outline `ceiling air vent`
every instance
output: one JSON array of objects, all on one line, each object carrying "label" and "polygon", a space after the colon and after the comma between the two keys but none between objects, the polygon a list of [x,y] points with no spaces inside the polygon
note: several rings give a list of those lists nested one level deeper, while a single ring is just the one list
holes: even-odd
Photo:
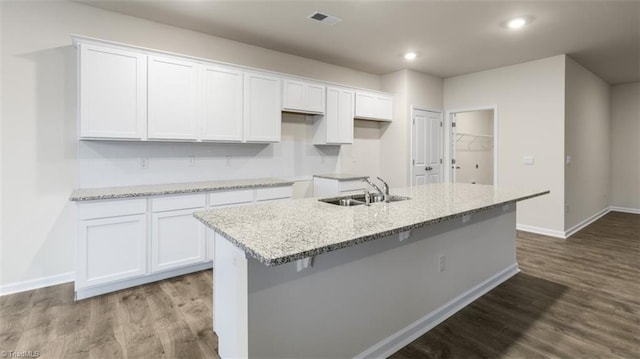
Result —
[{"label": "ceiling air vent", "polygon": [[334,25],[339,22],[343,20],[342,19],[326,14],[317,11],[307,16],[310,19],[314,20],[330,25]]}]

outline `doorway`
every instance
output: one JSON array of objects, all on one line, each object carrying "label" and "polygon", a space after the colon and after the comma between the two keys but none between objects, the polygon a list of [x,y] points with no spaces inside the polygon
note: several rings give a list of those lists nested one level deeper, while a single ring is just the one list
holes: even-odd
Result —
[{"label": "doorway", "polygon": [[412,107],[412,127],[411,146],[412,150],[411,169],[411,185],[418,185],[442,182],[443,176],[443,167],[442,148],[443,130],[442,112],[429,110],[416,107]]},{"label": "doorway", "polygon": [[455,111],[449,113],[451,135],[449,140],[451,157],[450,176],[451,182],[490,185],[497,185],[497,115],[496,107],[488,107],[479,109]]}]

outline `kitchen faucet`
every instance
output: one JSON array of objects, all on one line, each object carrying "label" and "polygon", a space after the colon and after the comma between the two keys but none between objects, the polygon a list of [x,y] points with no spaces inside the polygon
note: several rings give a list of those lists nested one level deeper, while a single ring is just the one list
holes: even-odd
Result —
[{"label": "kitchen faucet", "polygon": [[382,198],[383,202],[388,202],[389,200],[389,187],[387,183],[382,179],[379,177],[376,178],[381,181],[383,184],[383,189],[382,189],[377,185],[369,180],[369,178],[363,178],[362,180],[367,183],[371,186],[378,192],[377,196],[374,197],[378,198]]}]

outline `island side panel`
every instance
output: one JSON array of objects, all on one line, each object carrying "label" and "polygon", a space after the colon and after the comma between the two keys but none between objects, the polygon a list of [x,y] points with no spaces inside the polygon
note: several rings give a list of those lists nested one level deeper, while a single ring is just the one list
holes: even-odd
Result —
[{"label": "island side panel", "polygon": [[247,267],[248,261],[243,251],[236,247],[222,236],[210,230],[210,235],[214,236],[214,263],[213,328],[218,337],[218,351],[221,358],[244,358],[248,356],[248,334],[247,325],[248,321],[247,278]]},{"label": "island side panel", "polygon": [[[410,238],[400,242],[398,235],[388,237],[316,256],[312,267],[298,272],[294,262],[274,267],[266,267],[254,259],[248,259],[248,355],[253,358],[274,357],[314,358],[321,357],[352,357],[362,354],[380,342],[400,332],[399,340],[410,334],[406,329],[419,320],[454,302],[474,287],[501,273],[510,273],[496,283],[504,280],[517,271],[515,247],[516,231],[515,205],[511,205],[508,209],[498,208],[473,214],[470,221],[463,224],[462,217],[413,230]],[[439,272],[439,255],[446,255],[446,271]],[[451,316],[456,310],[448,312],[445,316]],[[224,345],[221,335],[220,348]]]}]

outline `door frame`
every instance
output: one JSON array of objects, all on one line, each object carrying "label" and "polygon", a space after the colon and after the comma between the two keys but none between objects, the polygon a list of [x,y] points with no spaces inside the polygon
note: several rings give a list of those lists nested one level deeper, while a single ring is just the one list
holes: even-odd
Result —
[{"label": "door frame", "polygon": [[445,122],[443,117],[444,111],[439,109],[435,109],[423,106],[417,105],[410,105],[410,125],[409,150],[410,154],[409,159],[409,186],[413,186],[414,173],[414,169],[413,162],[414,158],[413,139],[414,133],[413,114],[414,110],[419,110],[437,113],[441,114],[440,115],[440,120],[442,124],[440,128],[440,151],[441,157],[443,161],[442,168],[440,172],[440,181],[444,182],[446,177],[443,176],[444,168],[446,164],[444,147],[445,141]]},{"label": "door frame", "polygon": [[449,150],[445,152],[445,158],[444,162],[447,166],[447,171],[446,169],[444,182],[453,182],[453,168],[452,164],[453,154],[453,146],[455,142],[453,138],[452,114],[463,112],[469,112],[485,110],[493,110],[493,168],[493,185],[498,187],[499,183],[498,168],[499,170],[499,127],[498,104],[495,105],[481,106],[446,110],[445,131],[448,134],[445,136],[446,146]]}]

